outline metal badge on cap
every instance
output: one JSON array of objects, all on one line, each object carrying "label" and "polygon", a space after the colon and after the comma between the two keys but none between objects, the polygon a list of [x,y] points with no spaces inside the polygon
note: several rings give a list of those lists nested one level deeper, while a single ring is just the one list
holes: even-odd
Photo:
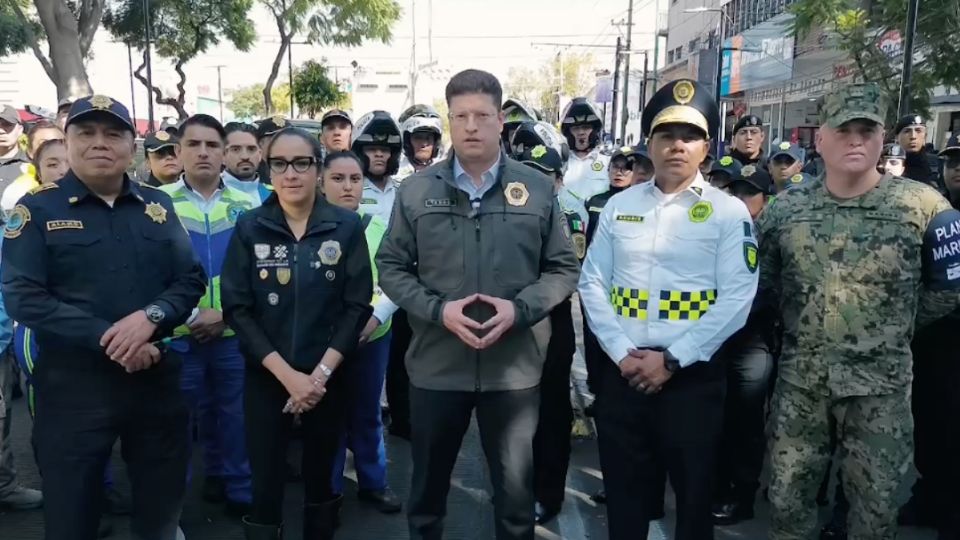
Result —
[{"label": "metal badge on cap", "polygon": [[673,97],[676,102],[681,105],[686,105],[692,101],[695,93],[695,88],[688,80],[681,80],[673,87]]}]

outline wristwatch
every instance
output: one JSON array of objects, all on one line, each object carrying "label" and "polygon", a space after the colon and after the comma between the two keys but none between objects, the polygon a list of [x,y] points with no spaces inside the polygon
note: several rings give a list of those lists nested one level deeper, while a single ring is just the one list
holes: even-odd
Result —
[{"label": "wristwatch", "polygon": [[328,380],[332,375],[334,371],[329,368],[329,367],[321,363],[317,365],[319,369]]},{"label": "wristwatch", "polygon": [[674,373],[678,371],[681,367],[679,360],[672,354],[667,350],[663,352],[664,366],[669,372]]},{"label": "wristwatch", "polygon": [[152,304],[147,306],[144,310],[149,321],[155,324],[159,324],[163,321],[165,317],[165,313],[163,309],[159,306],[155,304]]}]

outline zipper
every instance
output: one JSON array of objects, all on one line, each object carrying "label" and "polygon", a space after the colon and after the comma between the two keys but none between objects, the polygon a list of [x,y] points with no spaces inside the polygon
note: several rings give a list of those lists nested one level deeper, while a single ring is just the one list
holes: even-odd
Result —
[{"label": "zipper", "polygon": [[[475,224],[475,231],[476,249],[475,253],[479,255],[477,258],[477,269],[476,274],[477,284],[476,291],[480,292],[480,276],[481,272],[480,263],[481,258],[480,243],[481,238],[480,233],[480,215],[478,211],[478,215],[474,218]],[[480,367],[480,350],[475,350],[475,391],[479,393],[481,390]]]},{"label": "zipper", "polygon": [[204,213],[206,234],[207,260],[207,265],[210,270],[208,278],[208,288],[210,292],[210,306],[207,306],[212,309],[216,304],[215,299],[215,290],[213,282],[213,264],[211,242],[211,233],[210,222],[208,213]]},{"label": "zipper", "polygon": [[[293,244],[292,264],[294,277],[293,278],[294,287],[293,294],[294,299],[293,304],[293,331],[291,337],[291,355],[296,355],[296,337],[298,333],[298,297],[297,290],[299,283],[298,247],[300,242],[295,240]],[[296,361],[291,359],[295,365]]]}]

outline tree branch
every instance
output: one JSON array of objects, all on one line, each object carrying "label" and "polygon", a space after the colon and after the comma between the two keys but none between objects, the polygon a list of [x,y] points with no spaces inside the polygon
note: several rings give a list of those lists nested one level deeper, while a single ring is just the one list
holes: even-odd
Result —
[{"label": "tree branch", "polygon": [[79,43],[82,57],[86,58],[92,45],[96,31],[99,29],[105,5],[104,0],[83,0],[80,6],[80,11],[78,20]]},{"label": "tree branch", "polygon": [[23,12],[18,4],[16,0],[6,0],[7,4],[12,8],[18,19],[24,27],[33,52],[50,79],[56,81],[57,79],[56,72],[52,64],[40,48],[38,36],[33,30],[33,25]]}]

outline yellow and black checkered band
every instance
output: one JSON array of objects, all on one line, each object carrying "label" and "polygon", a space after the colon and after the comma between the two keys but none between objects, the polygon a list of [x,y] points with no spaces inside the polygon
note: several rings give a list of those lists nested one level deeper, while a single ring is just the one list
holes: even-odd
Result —
[{"label": "yellow and black checkered band", "polygon": [[649,292],[645,290],[632,289],[621,287],[611,287],[610,300],[617,314],[624,317],[643,320],[647,320],[647,312],[649,301]]},{"label": "yellow and black checkered band", "polygon": [[659,320],[697,320],[708,311],[709,307],[716,302],[717,293],[716,289],[706,291],[661,291],[659,305]]}]

